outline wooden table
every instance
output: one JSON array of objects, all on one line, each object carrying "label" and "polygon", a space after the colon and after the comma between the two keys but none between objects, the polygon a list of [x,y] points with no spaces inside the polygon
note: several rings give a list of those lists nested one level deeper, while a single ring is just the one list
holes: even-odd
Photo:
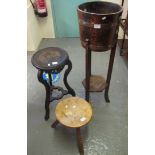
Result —
[{"label": "wooden table", "polygon": [[[49,48],[45,48],[38,51],[34,54],[31,61],[32,61],[33,66],[37,68],[38,70],[38,79],[45,87],[46,92],[45,107],[46,112],[45,116],[45,120],[48,120],[49,118],[49,111],[50,113],[49,106],[50,102],[61,99],[64,95],[70,94],[73,96],[75,96],[75,91],[70,87],[68,83],[67,78],[72,68],[72,64],[69,58],[68,53],[64,50],[60,48],[56,47],[47,47]],[[60,73],[67,64],[68,68],[65,71],[63,79],[64,83],[65,86],[67,90],[65,90],[61,87],[57,86],[54,86],[52,76],[52,74],[56,74]],[[52,94],[54,90],[58,90],[60,93],[56,97],[52,96]],[[47,74],[48,79],[44,77],[44,74]]]},{"label": "wooden table", "polygon": [[50,127],[55,128],[58,123],[60,123],[65,126],[68,127],[77,129],[76,130],[77,142],[80,154],[83,155],[84,153],[83,145],[81,136],[80,127],[85,126],[83,125],[89,124],[87,123],[91,120],[92,114],[92,110],[91,106],[88,102],[81,98],[77,97],[71,97],[66,99],[65,99],[59,102],[56,107],[55,112],[56,116],[56,120],[52,125],[52,126]]}]

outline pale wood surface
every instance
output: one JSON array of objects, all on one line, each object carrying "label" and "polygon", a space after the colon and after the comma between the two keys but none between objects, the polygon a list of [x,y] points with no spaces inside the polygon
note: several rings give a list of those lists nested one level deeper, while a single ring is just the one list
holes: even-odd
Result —
[{"label": "pale wood surface", "polygon": [[55,112],[57,120],[62,124],[68,127],[72,127],[75,128],[80,127],[88,123],[90,120],[92,116],[92,110],[91,106],[88,102],[81,98],[77,97],[70,97],[65,99],[64,99],[59,102],[56,107]]}]

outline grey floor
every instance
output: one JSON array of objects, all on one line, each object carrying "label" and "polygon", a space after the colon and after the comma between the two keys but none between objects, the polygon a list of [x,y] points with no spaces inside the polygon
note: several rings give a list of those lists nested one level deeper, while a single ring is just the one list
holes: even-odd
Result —
[{"label": "grey floor", "polygon": [[[96,93],[91,93],[91,99],[93,110],[93,117],[91,122],[86,126],[82,128],[82,134],[83,138],[85,155],[128,155],[128,72],[126,64],[123,60],[119,55],[119,50],[117,49],[114,65],[110,88],[109,93],[110,100],[110,104],[106,104],[104,97],[104,92]],[[28,70],[27,74],[28,78],[27,77],[28,88],[27,92],[28,96],[27,115],[28,120],[27,125],[27,147],[28,155],[79,155],[76,143],[75,130],[66,128],[59,124],[56,129],[52,129],[50,126],[55,119],[54,111],[57,101],[54,101],[50,106],[51,113],[49,121],[44,121],[44,115],[45,113],[44,108],[45,90],[42,84],[39,83],[37,79],[37,70],[32,66],[31,61],[32,52],[28,52],[27,59],[27,66]],[[84,89],[81,83],[84,77],[85,73],[85,54],[84,50],[81,46],[79,38],[72,38],[68,39],[43,39],[39,47],[39,49],[46,47],[53,46],[61,47],[67,51],[71,60],[73,64],[73,68],[68,78],[69,83],[76,92],[77,96],[84,98]],[[105,77],[107,72],[109,57],[109,52],[102,53],[92,52],[92,73],[102,75]],[[57,85],[63,86],[63,82],[60,80]]]}]

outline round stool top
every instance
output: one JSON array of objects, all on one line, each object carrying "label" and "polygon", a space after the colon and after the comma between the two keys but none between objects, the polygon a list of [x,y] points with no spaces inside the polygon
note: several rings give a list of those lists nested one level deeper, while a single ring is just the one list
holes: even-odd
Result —
[{"label": "round stool top", "polygon": [[38,51],[33,55],[32,59],[32,63],[37,69],[46,70],[51,70],[59,68],[60,66],[62,67],[66,62],[69,58],[69,57],[66,51],[60,48],[56,47],[47,47],[49,48],[45,48]]},{"label": "round stool top", "polygon": [[80,127],[88,123],[90,120],[92,116],[92,110],[91,106],[88,102],[81,98],[77,97],[70,97],[60,101],[57,105],[55,111],[56,117],[59,122],[64,125],[68,127],[70,127],[75,128]]}]

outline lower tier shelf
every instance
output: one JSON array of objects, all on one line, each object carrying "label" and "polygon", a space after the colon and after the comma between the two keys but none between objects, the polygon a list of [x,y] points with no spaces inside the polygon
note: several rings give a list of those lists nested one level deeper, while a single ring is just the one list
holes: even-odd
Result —
[{"label": "lower tier shelf", "polygon": [[[100,92],[104,90],[106,86],[106,81],[104,77],[97,75],[91,75],[90,80],[90,87],[89,91],[92,92]],[[82,82],[83,85],[86,89],[85,85],[86,81],[85,83],[86,80],[84,79]]]}]

